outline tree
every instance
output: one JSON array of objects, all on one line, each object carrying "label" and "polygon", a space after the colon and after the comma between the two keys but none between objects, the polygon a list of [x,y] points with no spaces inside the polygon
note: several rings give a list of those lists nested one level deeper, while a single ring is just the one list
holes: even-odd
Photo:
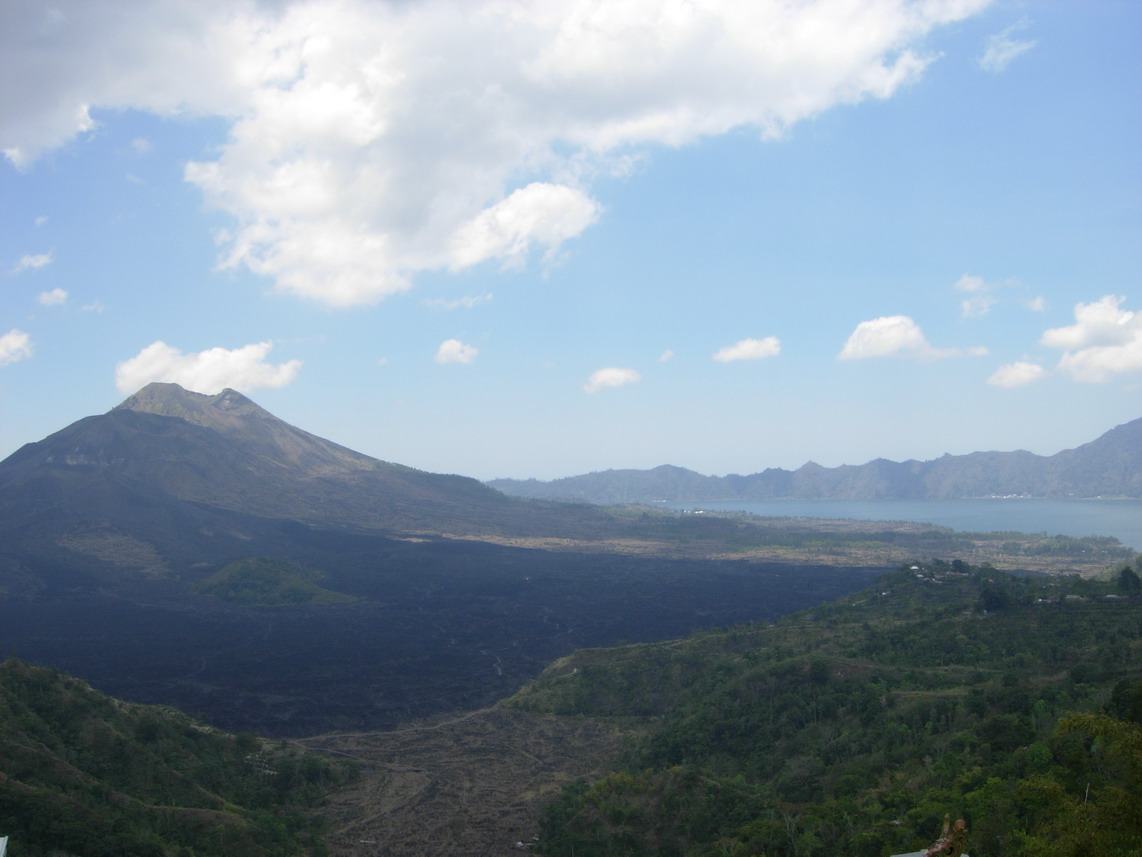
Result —
[{"label": "tree", "polygon": [[1057,733],[1060,737],[1085,734],[1089,768],[1075,782],[1083,784],[1071,792],[1066,791],[1059,779],[1045,776],[1032,777],[1020,783],[1019,790],[1025,804],[1033,805],[1042,821],[1031,833],[1018,835],[1019,847],[1015,854],[1038,857],[1079,857],[1098,854],[1102,857],[1134,857],[1142,852],[1142,813],[1138,813],[1138,796],[1142,791],[1142,726],[1097,714],[1077,714],[1059,721]]},{"label": "tree", "polygon": [[1128,594],[1133,594],[1142,590],[1142,580],[1134,570],[1129,566],[1125,566],[1119,573],[1117,580],[1117,587],[1119,591]]}]

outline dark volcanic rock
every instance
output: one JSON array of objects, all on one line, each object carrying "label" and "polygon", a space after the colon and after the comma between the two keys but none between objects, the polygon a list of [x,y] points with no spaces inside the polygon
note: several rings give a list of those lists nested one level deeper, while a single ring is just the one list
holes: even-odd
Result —
[{"label": "dark volcanic rock", "polygon": [[[774,617],[866,585],[872,571],[627,555],[607,549],[553,552],[475,541],[535,535],[584,539],[621,532],[603,509],[513,499],[469,478],[428,473],[370,458],[286,424],[231,389],[209,397],[168,384],[153,384],[104,415],[85,418],[0,462],[0,654],[67,670],[105,691],[133,701],[173,704],[230,729],[280,735],[389,726],[411,717],[492,703],[574,648],[686,635],[695,630]],[[281,559],[308,572],[324,588],[356,599],[339,605],[239,606],[195,591],[195,585],[233,562],[258,557]]]}]

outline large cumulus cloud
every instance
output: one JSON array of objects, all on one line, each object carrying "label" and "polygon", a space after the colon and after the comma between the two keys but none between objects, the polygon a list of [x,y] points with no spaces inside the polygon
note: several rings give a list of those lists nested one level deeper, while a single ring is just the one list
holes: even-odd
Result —
[{"label": "large cumulus cloud", "polygon": [[186,165],[185,175],[233,224],[220,237],[222,266],[244,267],[272,279],[280,289],[336,306],[370,303],[407,288],[419,270],[457,270],[483,263],[518,266],[536,251],[548,260],[602,215],[591,181],[621,168],[645,144],[681,145],[746,126],[768,137],[835,105],[888,97],[920,74],[930,60],[919,46],[930,29],[976,13],[988,0],[854,0],[846,3],[719,0],[488,0],[233,2],[218,0],[64,0],[51,4],[0,4],[0,75],[17,83],[0,94],[0,145],[10,162],[26,170],[44,150],[66,143],[94,125],[97,108],[226,117],[230,134],[216,155]]}]

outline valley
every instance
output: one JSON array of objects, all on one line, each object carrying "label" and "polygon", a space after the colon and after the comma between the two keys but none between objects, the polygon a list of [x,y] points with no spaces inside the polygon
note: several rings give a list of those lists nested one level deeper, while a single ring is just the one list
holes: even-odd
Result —
[{"label": "valley", "polygon": [[4,653],[67,670],[110,694],[139,702],[169,704],[202,716],[221,729],[293,737],[330,731],[386,728],[412,718],[489,704],[509,694],[553,660],[577,648],[683,636],[698,630],[779,616],[866,585],[875,569],[543,551],[447,540],[410,542],[342,533],[337,551],[295,545],[288,555],[326,571],[324,585],[356,599],[340,604],[263,606],[227,603],[209,595],[193,595],[171,580],[147,581],[113,595],[80,588],[35,598],[0,600]]},{"label": "valley", "polygon": [[547,855],[828,855],[841,853],[875,857],[922,848],[938,834],[943,814],[966,818],[970,853],[987,856],[1133,855],[1142,838],[1136,807],[1142,727],[1138,578],[1129,568],[1100,581],[1019,577],[936,560],[885,574],[868,590],[784,618],[673,641],[580,651],[553,664],[536,680],[497,706],[379,733],[336,734],[295,742],[332,759],[347,758],[362,763],[361,781],[331,798],[322,813],[333,821],[333,857],[490,855],[511,853],[514,841]]},{"label": "valley", "polygon": [[[107,413],[82,419],[0,462],[0,654],[69,671],[107,692],[132,701],[175,705],[227,730],[296,737],[337,730],[378,729],[443,712],[484,707],[510,694],[552,661],[578,648],[667,639],[750,621],[766,621],[863,587],[879,572],[911,558],[952,554],[1000,568],[1091,574],[1132,554],[1112,539],[1058,539],[1016,534],[965,534],[930,525],[684,514],[636,506],[619,509],[508,497],[469,478],[428,473],[370,458],[286,424],[234,390],[207,397],[171,384],[151,384]],[[269,569],[271,600],[229,598],[234,569]]]},{"label": "valley", "polygon": [[328,840],[332,857],[428,857],[432,855],[491,855],[511,853],[517,841],[531,846],[540,829],[543,809],[564,787],[580,778],[597,779],[616,761],[622,741],[634,733],[620,725],[590,719],[537,715],[496,706],[443,720],[407,725],[389,732],[335,734],[298,740],[294,744],[332,759],[348,759],[361,765],[360,780],[331,796],[321,813],[329,825]]},{"label": "valley", "polygon": [[[832,621],[844,618],[849,636],[893,620],[869,593],[887,571],[946,557],[975,570],[975,584],[1014,572],[1043,586],[1097,587],[1108,572],[1134,560],[1134,552],[1112,538],[961,532],[928,524],[698,514],[641,506],[614,507],[512,498],[465,477],[432,474],[369,458],[287,425],[232,390],[208,397],[155,383],[104,415],[85,418],[0,462],[0,657],[68,673],[116,699],[100,710],[140,704],[168,707],[201,720],[185,729],[240,733],[233,747],[294,748],[357,764],[360,778],[329,798],[323,814],[334,856],[499,854],[551,825],[546,808],[554,797],[615,774],[637,747],[669,722],[675,702],[745,662],[707,657],[706,649],[750,640],[754,655],[795,679],[813,647],[840,633]],[[89,733],[65,719],[37,730],[69,729],[60,749],[65,769]],[[151,722],[144,711],[107,725],[126,745]],[[589,832],[564,842],[572,852],[614,853]],[[80,792],[94,806],[109,794],[99,768]],[[215,820],[222,826],[268,819],[237,805]],[[36,696],[23,724],[67,709]],[[999,673],[975,671],[972,681],[990,689]],[[957,610],[973,611],[971,596],[960,593]],[[165,836],[142,820],[140,836]],[[1125,625],[1114,632],[1133,647]],[[851,617],[843,605],[867,604]]]}]

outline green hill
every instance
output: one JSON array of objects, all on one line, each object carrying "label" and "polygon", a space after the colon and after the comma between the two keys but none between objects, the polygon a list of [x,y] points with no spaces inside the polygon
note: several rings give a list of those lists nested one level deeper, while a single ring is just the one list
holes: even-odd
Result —
[{"label": "green hill", "polygon": [[316,582],[323,575],[280,559],[255,557],[229,564],[213,575],[194,585],[193,590],[198,593],[212,595],[233,603],[269,606],[281,606],[293,604],[332,604],[353,602],[354,597],[318,586]]},{"label": "green hill", "polygon": [[353,777],[354,771],[305,754],[275,748],[250,735],[228,736],[170,708],[127,704],[97,692],[84,683],[62,673],[9,660],[0,665],[0,834],[10,836],[9,857],[206,857],[287,857],[326,854],[312,811],[330,788]]},{"label": "green hill", "polygon": [[937,561],[888,574],[872,589],[767,625],[744,627],[667,643],[582,651],[555,663],[509,702],[529,711],[611,718],[641,726],[642,738],[629,746],[624,767],[591,784],[577,783],[551,808],[542,838],[544,854],[681,857],[829,857],[840,854],[875,857],[923,848],[938,836],[945,814],[966,818],[972,857],[1083,854],[1122,857],[1142,852],[1142,600],[1134,571],[1122,570],[1111,580],[1015,577],[984,567]]}]

